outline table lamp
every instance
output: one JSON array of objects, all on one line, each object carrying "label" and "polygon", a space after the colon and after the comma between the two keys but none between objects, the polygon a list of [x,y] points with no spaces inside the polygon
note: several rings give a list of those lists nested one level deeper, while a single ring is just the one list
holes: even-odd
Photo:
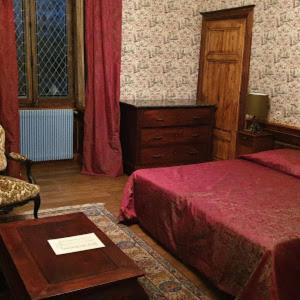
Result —
[{"label": "table lamp", "polygon": [[269,99],[268,95],[259,93],[250,93],[246,98],[246,100],[245,113],[252,116],[251,124],[250,125],[249,130],[254,133],[258,133],[262,130],[257,120],[265,120],[267,117],[269,109]]}]

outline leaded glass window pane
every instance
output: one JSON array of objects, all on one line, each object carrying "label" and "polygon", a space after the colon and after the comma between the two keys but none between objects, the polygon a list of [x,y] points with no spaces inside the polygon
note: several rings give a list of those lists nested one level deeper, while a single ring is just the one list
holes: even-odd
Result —
[{"label": "leaded glass window pane", "polygon": [[67,5],[66,0],[36,0],[36,28],[37,50],[37,55],[38,95],[41,97],[66,96],[68,95],[68,61],[67,57],[68,49],[67,26],[66,13]]},{"label": "leaded glass window pane", "polygon": [[25,31],[24,20],[24,5],[23,0],[14,0],[14,7],[15,21],[16,31],[17,53],[18,70],[19,90],[19,96],[24,97],[28,96],[27,95],[27,83],[26,72],[27,68],[26,63]]}]

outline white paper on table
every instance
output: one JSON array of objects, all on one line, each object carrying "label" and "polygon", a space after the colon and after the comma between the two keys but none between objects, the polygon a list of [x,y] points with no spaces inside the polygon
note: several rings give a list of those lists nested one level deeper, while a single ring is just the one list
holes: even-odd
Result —
[{"label": "white paper on table", "polygon": [[64,254],[77,252],[94,249],[105,247],[101,240],[97,237],[95,233],[88,233],[90,234],[85,234],[73,236],[62,238],[48,240],[48,242],[55,253],[56,255],[60,255]]}]

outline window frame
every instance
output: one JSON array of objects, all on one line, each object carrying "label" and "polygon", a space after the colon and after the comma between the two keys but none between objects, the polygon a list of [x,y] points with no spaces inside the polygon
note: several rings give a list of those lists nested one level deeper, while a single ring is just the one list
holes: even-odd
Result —
[{"label": "window frame", "polygon": [[18,96],[20,107],[40,107],[45,108],[49,107],[54,108],[75,108],[74,77],[75,64],[74,61],[75,56],[74,53],[74,37],[75,19],[73,15],[73,0],[66,0],[66,13],[67,35],[68,50],[67,51],[67,56],[68,96],[54,96],[52,97],[38,96],[38,82],[37,49],[36,26],[36,0],[22,0],[24,11],[24,36],[26,67],[27,96]]}]

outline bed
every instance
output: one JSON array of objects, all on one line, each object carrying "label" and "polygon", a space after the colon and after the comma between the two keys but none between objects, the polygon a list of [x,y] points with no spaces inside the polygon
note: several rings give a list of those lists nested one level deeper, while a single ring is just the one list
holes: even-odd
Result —
[{"label": "bed", "polygon": [[244,156],[240,159],[164,168],[138,170],[130,176],[125,189],[121,204],[120,221],[136,221],[171,252],[206,275],[216,286],[239,299],[300,299],[300,151],[291,149],[279,149]]}]

